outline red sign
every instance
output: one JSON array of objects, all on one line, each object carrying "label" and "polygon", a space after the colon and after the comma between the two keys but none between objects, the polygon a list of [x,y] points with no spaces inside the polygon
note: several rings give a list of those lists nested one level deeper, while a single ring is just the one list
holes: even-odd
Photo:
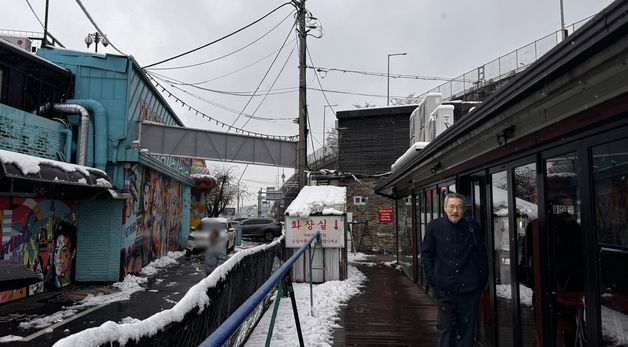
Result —
[{"label": "red sign", "polygon": [[393,212],[392,208],[379,208],[379,214],[378,212],[379,218],[379,223],[392,223],[393,213]]}]

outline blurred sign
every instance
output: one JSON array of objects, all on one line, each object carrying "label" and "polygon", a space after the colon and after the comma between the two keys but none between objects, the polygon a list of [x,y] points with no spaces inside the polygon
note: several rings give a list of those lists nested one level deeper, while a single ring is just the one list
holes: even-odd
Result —
[{"label": "blurred sign", "polygon": [[266,193],[266,199],[269,200],[281,200],[283,197],[283,192],[280,190],[267,190]]},{"label": "blurred sign", "polygon": [[224,215],[235,215],[236,209],[234,208],[230,208],[228,207],[224,209],[223,212]]},{"label": "blurred sign", "polygon": [[392,223],[393,219],[393,212],[392,208],[379,208],[378,214],[379,218],[379,223]]},{"label": "blurred sign", "polygon": [[344,232],[344,216],[311,216],[308,218],[302,218],[286,217],[285,222],[285,227],[286,231],[285,235],[287,248],[300,248],[316,231],[320,231],[321,240],[323,248],[344,248],[345,235]]}]

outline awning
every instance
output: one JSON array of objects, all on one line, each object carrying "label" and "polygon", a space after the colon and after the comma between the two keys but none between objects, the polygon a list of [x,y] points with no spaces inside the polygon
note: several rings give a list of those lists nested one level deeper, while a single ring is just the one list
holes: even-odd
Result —
[{"label": "awning", "polygon": [[42,279],[35,273],[22,264],[5,261],[0,261],[0,291],[21,288],[42,281]]},{"label": "awning", "polygon": [[112,188],[111,180],[104,171],[89,167],[69,163],[46,159],[10,151],[0,150],[0,180],[14,179],[58,185],[68,185],[86,188],[96,188],[107,189]]}]

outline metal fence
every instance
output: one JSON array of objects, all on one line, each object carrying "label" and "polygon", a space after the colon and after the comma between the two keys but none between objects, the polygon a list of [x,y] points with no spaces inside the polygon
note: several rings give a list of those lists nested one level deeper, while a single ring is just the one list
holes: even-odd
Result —
[{"label": "metal fence", "polygon": [[[419,101],[428,94],[433,93],[441,93],[444,100],[450,100],[458,98],[465,95],[474,95],[474,91],[479,91],[485,86],[490,85],[513,76],[526,68],[539,58],[556,46],[562,41],[562,34],[560,29],[552,33],[483,65],[478,67],[448,81],[418,96],[415,101]],[[565,28],[570,34],[584,25],[592,16],[571,24]]]},{"label": "metal fence", "polygon": [[[213,287],[206,290],[211,302],[199,313],[197,308],[186,313],[182,321],[168,325],[153,336],[143,336],[138,340],[129,340],[124,346],[197,346],[202,342],[254,293],[261,287],[281,265],[283,242],[278,242],[272,247],[246,255]],[[246,340],[265,308],[270,302],[270,296],[258,304],[254,311],[223,346],[235,346],[240,345]],[[118,342],[112,342],[102,346],[119,346]]]},{"label": "metal fence", "polygon": [[337,148],[332,148],[325,146],[318,149],[308,155],[307,161],[310,169],[316,169],[336,160],[337,154]]}]

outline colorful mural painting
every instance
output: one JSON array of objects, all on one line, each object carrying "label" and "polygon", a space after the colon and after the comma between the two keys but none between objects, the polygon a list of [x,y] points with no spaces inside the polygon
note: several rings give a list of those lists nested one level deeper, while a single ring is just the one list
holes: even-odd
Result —
[{"label": "colorful mural painting", "polygon": [[42,281],[25,288],[17,288],[0,293],[0,303],[20,298],[41,292],[46,288],[57,289],[72,283],[76,245],[76,226],[77,220],[76,201],[69,201],[8,197],[0,197],[0,223],[2,227],[2,239],[0,247],[0,261],[19,263],[38,274]]},{"label": "colorful mural painting", "polygon": [[156,258],[166,255],[168,251],[174,251],[183,247],[185,240],[181,239],[182,224],[181,217],[183,205],[183,200],[181,194],[181,184],[174,180],[154,171],[138,165],[129,165],[125,170],[125,188],[132,196],[125,202],[123,210],[123,242],[121,252],[121,278],[129,273],[137,273],[144,266]]}]

